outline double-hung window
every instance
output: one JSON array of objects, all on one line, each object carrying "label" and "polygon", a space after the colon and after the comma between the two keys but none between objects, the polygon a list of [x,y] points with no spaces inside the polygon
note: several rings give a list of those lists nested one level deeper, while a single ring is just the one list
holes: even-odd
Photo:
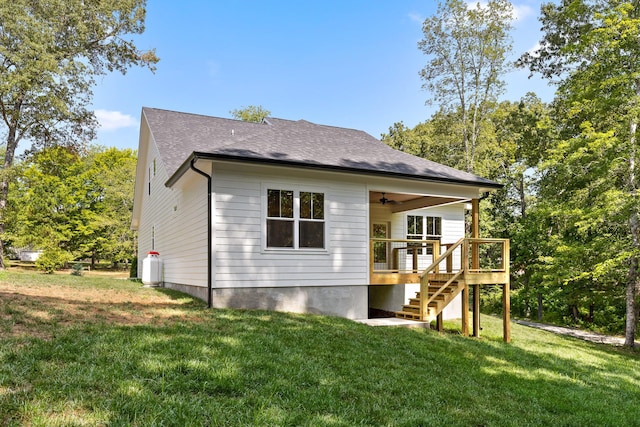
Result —
[{"label": "double-hung window", "polygon": [[324,193],[316,192],[269,188],[267,191],[266,248],[313,249],[325,249],[325,200]]},{"label": "double-hung window", "polygon": [[[423,216],[407,215],[407,240],[424,240],[424,225]],[[408,247],[413,248],[412,250],[417,252],[418,254],[422,254],[421,244],[415,243],[417,244],[409,244]]]},{"label": "double-hung window", "polygon": [[436,240],[440,241],[442,236],[441,227],[441,217],[425,216],[426,230],[426,240]]},{"label": "double-hung window", "polygon": [[[407,239],[414,240],[436,240],[440,241],[442,236],[441,227],[441,218],[433,216],[425,216],[407,215]],[[432,251],[430,246],[427,250],[427,254],[431,254]],[[422,253],[422,249],[416,249],[420,255]],[[417,244],[414,246],[418,247],[421,245]]]}]

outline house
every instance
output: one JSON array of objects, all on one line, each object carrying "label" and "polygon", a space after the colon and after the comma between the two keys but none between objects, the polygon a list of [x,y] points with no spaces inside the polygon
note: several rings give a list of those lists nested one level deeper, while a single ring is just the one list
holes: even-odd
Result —
[{"label": "house", "polygon": [[[472,204],[476,239],[478,204],[481,194],[501,187],[498,183],[392,149],[363,131],[274,118],[255,123],[143,107],[141,121],[132,228],[138,231],[139,272],[148,251],[157,251],[163,263],[163,285],[207,300],[210,307],[257,308],[283,311],[321,313],[356,319],[368,318],[370,312],[398,311],[403,317],[427,320],[445,315],[452,304],[458,304],[453,317],[459,317],[467,302],[456,295],[487,281],[508,286],[508,244],[497,240],[465,240],[465,208]],[[477,246],[481,244],[502,245],[501,267],[479,268]],[[481,281],[468,279],[471,270],[484,274]]]}]

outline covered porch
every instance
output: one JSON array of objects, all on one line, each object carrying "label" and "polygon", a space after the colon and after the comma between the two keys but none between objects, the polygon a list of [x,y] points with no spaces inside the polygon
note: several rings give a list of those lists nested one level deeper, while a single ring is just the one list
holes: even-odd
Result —
[{"label": "covered porch", "polygon": [[[396,317],[424,322],[435,320],[438,330],[443,329],[443,310],[458,296],[463,335],[469,335],[469,292],[472,291],[472,335],[478,337],[480,333],[480,293],[483,285],[500,285],[503,291],[503,337],[505,342],[510,342],[510,318],[509,239],[479,238],[479,198],[463,199],[457,197],[425,196],[398,193],[370,192],[371,231],[369,253],[369,284],[374,285],[398,286],[413,284],[413,289],[417,289],[415,297],[405,297],[409,300],[395,309]],[[444,219],[434,216],[424,216],[422,227],[427,229],[420,238],[419,229],[412,230],[414,213],[420,212],[429,214],[440,206],[449,206],[449,210],[470,208],[470,226],[465,227],[463,216],[462,231],[448,231],[455,229],[450,224],[445,232]],[[401,215],[401,220],[395,218],[388,222],[390,228],[396,227],[395,233],[383,232],[381,206],[394,217]]]}]

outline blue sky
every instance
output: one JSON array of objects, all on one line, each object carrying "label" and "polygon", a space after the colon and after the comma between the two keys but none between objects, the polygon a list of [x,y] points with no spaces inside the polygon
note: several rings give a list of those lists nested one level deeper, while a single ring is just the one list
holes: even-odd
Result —
[{"label": "blue sky", "polygon": [[[429,118],[436,108],[424,105],[430,94],[422,89],[418,73],[428,60],[416,47],[422,37],[421,22],[436,11],[436,2],[432,0],[265,0],[261,1],[147,0],[146,32],[134,39],[140,49],[155,48],[160,59],[155,75],[146,69],[132,69],[125,75],[111,74],[100,79],[94,91],[94,107],[101,126],[96,144],[137,149],[140,113],[143,106],[230,118],[229,111],[250,105],[261,105],[271,111],[274,117],[296,120],[303,119],[316,123],[364,130],[377,138],[398,120],[411,127]],[[513,35],[513,59],[535,46],[540,37],[538,18],[541,0],[513,0],[516,17]],[[546,101],[552,101],[553,89],[540,79],[528,79],[528,70],[516,70],[506,75],[507,91],[502,99],[517,100],[531,90]]]}]

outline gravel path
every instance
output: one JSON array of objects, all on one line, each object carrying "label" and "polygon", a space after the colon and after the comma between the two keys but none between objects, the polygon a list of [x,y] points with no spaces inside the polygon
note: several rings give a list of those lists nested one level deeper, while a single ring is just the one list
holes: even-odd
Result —
[{"label": "gravel path", "polygon": [[[624,338],[622,337],[611,336],[600,334],[594,332],[565,327],[550,325],[527,321],[520,320],[516,320],[513,322],[523,325],[544,330],[558,334],[566,335],[587,341],[612,345],[616,346],[620,346],[624,345]],[[640,341],[635,341],[635,346],[640,348]]]}]

